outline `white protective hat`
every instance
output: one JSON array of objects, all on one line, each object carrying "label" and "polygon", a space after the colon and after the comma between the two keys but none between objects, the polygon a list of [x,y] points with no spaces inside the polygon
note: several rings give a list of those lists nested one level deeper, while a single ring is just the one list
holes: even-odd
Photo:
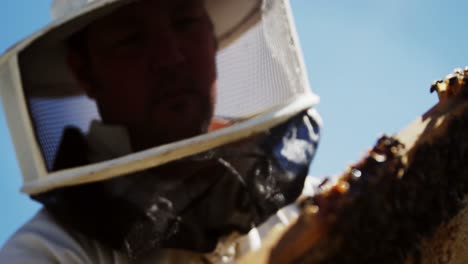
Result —
[{"label": "white protective hat", "polygon": [[160,165],[214,148],[270,129],[318,103],[318,98],[310,89],[288,0],[206,0],[206,6],[214,25],[220,49],[217,56],[218,82],[217,103],[214,115],[245,120],[226,128],[195,137],[105,161],[68,169],[53,171],[52,166],[64,127],[72,125],[87,131],[90,121],[99,117],[94,103],[83,95],[69,72],[65,62],[65,40],[94,20],[131,1],[127,0],[54,0],[52,8],[54,19],[49,25],[15,45],[0,57],[0,93],[23,176],[22,191],[28,194],[36,194],[61,187],[99,181]]}]

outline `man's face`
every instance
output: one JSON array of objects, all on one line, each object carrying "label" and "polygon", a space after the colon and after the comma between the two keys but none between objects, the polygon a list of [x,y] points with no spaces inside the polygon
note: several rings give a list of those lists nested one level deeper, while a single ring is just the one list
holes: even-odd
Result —
[{"label": "man's face", "polygon": [[87,75],[84,87],[90,97],[95,99],[104,123],[122,125],[128,128],[132,145],[136,151],[206,132],[213,113],[215,93],[216,71],[215,61],[216,45],[213,27],[202,0],[142,0],[123,7],[106,17],[95,22],[86,29],[87,65]]}]

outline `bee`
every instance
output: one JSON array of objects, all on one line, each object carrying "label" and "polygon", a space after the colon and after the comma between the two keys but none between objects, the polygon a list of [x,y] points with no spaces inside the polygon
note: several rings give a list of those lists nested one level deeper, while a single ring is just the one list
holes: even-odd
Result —
[{"label": "bee", "polygon": [[467,89],[468,81],[468,67],[463,68],[465,69],[459,68],[455,69],[453,72],[445,77],[444,80],[437,80],[433,82],[430,88],[430,93],[437,92],[440,103],[448,100],[448,99],[456,97],[468,93]]}]

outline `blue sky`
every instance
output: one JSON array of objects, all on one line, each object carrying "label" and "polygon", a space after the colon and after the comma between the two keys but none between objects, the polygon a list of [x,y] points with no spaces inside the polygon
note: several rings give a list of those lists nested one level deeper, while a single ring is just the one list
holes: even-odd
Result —
[{"label": "blue sky", "polygon": [[[323,136],[317,157],[312,166],[311,174],[317,176],[329,176],[341,172],[352,162],[358,160],[380,135],[395,133],[421,114],[436,102],[436,95],[428,93],[430,84],[434,79],[443,77],[455,68],[468,65],[468,40],[464,28],[468,21],[468,1],[456,0],[399,0],[387,1],[365,0],[343,1],[317,0],[291,0],[312,87],[321,97],[320,111],[324,120]],[[0,179],[0,206],[2,213],[0,220],[0,245],[40,207],[19,193],[21,176],[3,113],[0,107],[0,167],[2,171]],[[50,0],[0,0],[2,4],[0,11],[0,52],[27,35],[45,25],[49,20],[49,10]]]}]

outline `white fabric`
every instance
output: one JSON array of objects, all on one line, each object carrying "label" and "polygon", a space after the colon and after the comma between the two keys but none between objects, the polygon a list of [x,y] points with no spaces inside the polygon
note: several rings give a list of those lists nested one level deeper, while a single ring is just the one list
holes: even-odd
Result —
[{"label": "white fabric", "polygon": [[75,0],[71,1],[63,0],[53,0],[51,6],[51,13],[53,18],[58,18],[70,13],[74,11],[74,10],[78,10],[83,7],[87,3],[91,1],[85,0]]},{"label": "white fabric", "polygon": [[67,231],[57,224],[45,210],[41,210],[30,221],[17,231],[9,241],[5,245],[0,252],[0,263],[30,264],[31,263],[43,264],[56,263],[114,263],[118,264],[123,263],[129,263],[125,259],[114,252],[106,249],[97,243],[84,237]]}]

